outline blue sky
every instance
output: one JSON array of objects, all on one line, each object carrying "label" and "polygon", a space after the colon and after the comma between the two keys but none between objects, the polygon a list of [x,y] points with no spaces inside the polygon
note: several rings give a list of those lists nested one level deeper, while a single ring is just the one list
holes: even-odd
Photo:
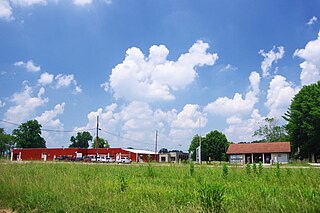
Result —
[{"label": "blue sky", "polygon": [[[155,131],[159,131],[159,148],[178,149],[187,150],[194,134],[205,134],[212,130],[218,130],[227,135],[229,141],[237,142],[255,140],[251,134],[262,124],[265,117],[275,117],[279,125],[285,124],[281,117],[290,105],[290,100],[302,87],[320,80],[320,1],[308,1],[152,1],[134,0],[130,1],[104,0],[0,0],[0,119],[19,124],[31,119],[37,119],[45,129],[56,130],[61,132],[42,132],[48,147],[68,146],[71,135],[77,131],[95,128],[96,116],[100,117],[100,136],[108,140],[112,147],[131,147],[143,149],[154,149]],[[16,127],[2,122],[0,125],[9,133]],[[89,130],[94,137],[95,131]]]}]

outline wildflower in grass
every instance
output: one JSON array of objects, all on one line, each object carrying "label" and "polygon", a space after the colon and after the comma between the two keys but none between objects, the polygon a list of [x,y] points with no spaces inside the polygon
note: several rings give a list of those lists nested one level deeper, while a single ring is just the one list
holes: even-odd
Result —
[{"label": "wildflower in grass", "polygon": [[224,163],[222,169],[222,175],[225,179],[228,175],[228,167],[226,163]]},{"label": "wildflower in grass", "polygon": [[246,166],[246,171],[247,175],[250,175],[251,171],[251,167],[249,163],[247,163]]}]

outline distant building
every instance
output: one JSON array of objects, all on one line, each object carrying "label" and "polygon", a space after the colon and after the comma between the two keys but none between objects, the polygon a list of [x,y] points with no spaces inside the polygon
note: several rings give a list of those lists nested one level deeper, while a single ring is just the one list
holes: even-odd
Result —
[{"label": "distant building", "polygon": [[164,162],[169,163],[173,162],[174,163],[178,163],[184,160],[188,160],[189,158],[189,153],[185,153],[181,151],[176,150],[172,150],[165,153],[159,153],[159,162]]},{"label": "distant building", "polygon": [[243,164],[250,163],[256,162],[255,163],[261,162],[264,164],[269,164],[278,162],[283,163],[289,163],[289,156],[291,151],[290,146],[290,142],[261,142],[259,143],[251,143],[231,144],[228,149],[226,153],[228,155],[230,163],[239,163]]},{"label": "distant building", "polygon": [[[11,160],[40,160],[47,161],[54,160],[62,156],[65,156],[71,158],[75,157],[94,156],[96,155],[96,148],[87,148],[89,149],[83,148],[16,148],[12,150]],[[127,149],[117,148],[98,148],[98,155],[102,155],[115,158],[128,157],[134,162],[146,162],[148,159],[149,155],[153,161],[157,159],[157,155],[155,152],[144,150]]]}]

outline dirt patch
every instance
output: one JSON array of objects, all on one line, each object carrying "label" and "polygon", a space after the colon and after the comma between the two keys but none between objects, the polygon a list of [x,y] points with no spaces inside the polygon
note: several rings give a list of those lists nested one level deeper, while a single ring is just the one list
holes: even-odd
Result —
[{"label": "dirt patch", "polygon": [[0,213],[14,213],[12,210],[8,209],[0,209]]}]

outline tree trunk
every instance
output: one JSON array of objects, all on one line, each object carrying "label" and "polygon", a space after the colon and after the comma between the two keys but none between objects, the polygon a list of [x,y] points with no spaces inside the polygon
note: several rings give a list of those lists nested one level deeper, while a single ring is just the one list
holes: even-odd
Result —
[{"label": "tree trunk", "polygon": [[314,157],[314,163],[317,163],[317,154],[315,152]]}]

